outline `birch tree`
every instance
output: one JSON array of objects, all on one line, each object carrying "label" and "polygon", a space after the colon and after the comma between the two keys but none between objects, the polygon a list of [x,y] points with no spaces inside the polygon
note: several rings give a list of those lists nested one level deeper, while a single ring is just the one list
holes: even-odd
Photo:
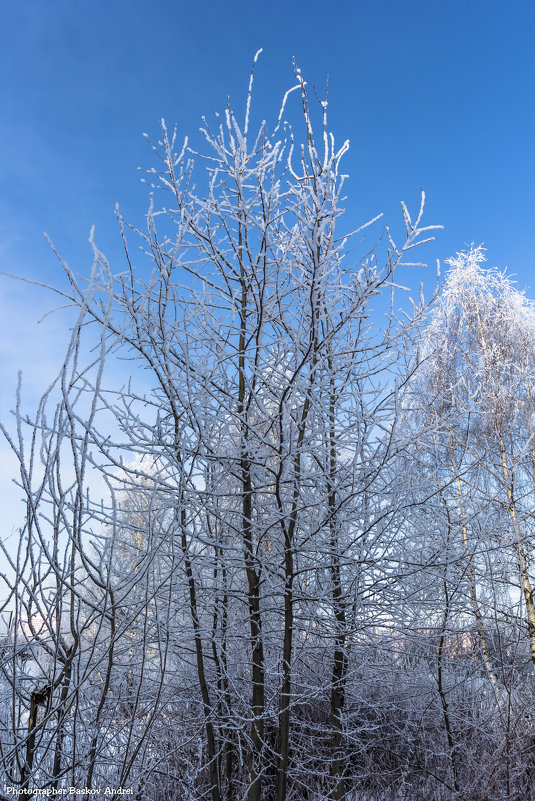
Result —
[{"label": "birch tree", "polygon": [[[471,702],[490,716],[488,726],[496,731],[492,772],[494,791],[514,795],[514,787],[524,787],[519,762],[510,756],[521,743],[518,726],[532,705],[533,638],[531,620],[533,613],[532,524],[533,491],[531,464],[531,389],[533,381],[533,305],[504,274],[484,267],[482,248],[473,248],[451,260],[443,291],[422,339],[420,354],[422,364],[411,401],[415,409],[412,419],[420,430],[419,446],[412,450],[412,465],[418,472],[418,503],[409,517],[412,525],[422,526],[420,543],[428,549],[427,565],[422,563],[422,575],[428,575],[428,616],[442,615],[442,629],[438,649],[441,661],[439,691],[451,765],[451,781],[461,793],[460,775],[466,776],[467,755],[459,744],[464,741],[465,722],[456,710],[454,684],[447,685],[448,662],[444,660],[449,636],[464,637],[463,651],[476,653],[488,682],[488,691],[479,688]],[[482,776],[483,769],[475,754],[471,754],[472,776]],[[456,680],[474,689],[475,681],[467,673]],[[484,699],[489,690],[493,702],[490,708]],[[463,778],[466,786],[474,779]],[[442,610],[436,601],[442,596]],[[482,794],[483,778],[477,792]]]},{"label": "birch tree", "polygon": [[[481,249],[473,249],[451,261],[451,269],[439,309],[429,331],[439,347],[434,347],[430,370],[431,389],[442,408],[436,412],[445,421],[444,410],[453,415],[454,423],[444,428],[452,471],[451,495],[455,496],[461,520],[474,615],[479,619],[472,564],[465,495],[475,495],[480,503],[493,504],[498,515],[494,529],[485,540],[489,549],[494,545],[514,558],[516,579],[509,578],[520,589],[526,622],[526,640],[532,661],[535,665],[535,611],[533,595],[533,576],[529,555],[531,536],[531,500],[533,496],[531,397],[533,382],[533,327],[535,319],[532,304],[504,275],[481,267],[484,257]],[[485,656],[484,634],[481,630],[482,649]]]}]

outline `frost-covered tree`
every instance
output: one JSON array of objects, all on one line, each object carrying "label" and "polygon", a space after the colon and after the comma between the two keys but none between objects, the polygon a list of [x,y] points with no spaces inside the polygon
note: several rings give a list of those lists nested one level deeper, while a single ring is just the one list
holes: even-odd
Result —
[{"label": "frost-covered tree", "polygon": [[[252,74],[243,120],[230,108],[203,127],[204,149],[181,145],[162,121],[160,139],[152,145],[158,165],[146,173],[152,196],[143,232],[118,216],[125,260],[115,271],[96,247],[88,286],[63,264],[72,288],[66,295],[82,315],[75,335],[97,336],[101,356],[90,370],[74,358],[61,373],[58,418],[18,419],[20,431],[27,425],[42,460],[43,485],[26,480],[28,458],[16,442],[30,519],[21,536],[21,554],[43,525],[38,573],[32,558],[17,565],[16,632],[35,626],[36,585],[49,604],[64,604],[54,646],[36,691],[47,685],[54,700],[67,681],[63,666],[70,657],[78,672],[62,695],[32,720],[32,694],[21,695],[15,665],[22,652],[14,641],[7,678],[22,710],[3,751],[11,782],[26,787],[103,781],[132,786],[140,798],[210,799],[214,801],[319,798],[344,801],[357,789],[403,787],[406,754],[378,773],[373,760],[393,759],[387,735],[393,707],[377,704],[375,671],[397,670],[395,587],[399,583],[400,545],[409,502],[401,495],[397,463],[415,432],[401,427],[403,398],[414,363],[408,354],[425,311],[423,300],[411,304],[396,284],[400,267],[416,268],[411,249],[428,240],[430,228],[422,225],[423,200],[414,221],[403,204],[404,233],[398,246],[388,228],[359,258],[357,237],[367,226],[344,225],[342,160],[349,144],[337,145],[327,125],[327,107],[298,71],[272,128],[263,122],[252,132]],[[69,492],[57,487],[62,449],[40,447],[61,434],[72,455],[74,476]],[[104,367],[119,355],[129,357],[136,369],[127,387],[114,387]],[[107,485],[110,498],[99,507],[85,493],[89,465]],[[296,99],[300,107],[300,122],[292,128],[285,120],[287,106]],[[61,750],[59,773],[49,766],[52,750]],[[34,633],[27,639],[36,651],[47,647]],[[382,751],[372,740],[378,730],[385,739]],[[63,620],[70,619],[63,646]],[[61,711],[65,724],[51,723]],[[142,247],[134,256],[132,239]]]},{"label": "frost-covered tree", "polygon": [[[528,647],[535,667],[535,613],[531,551],[534,479],[532,398],[535,362],[535,312],[532,303],[502,274],[482,267],[485,258],[479,247],[461,255],[451,261],[451,268],[438,309],[428,331],[433,350],[426,369],[432,412],[443,425],[444,462],[451,475],[450,493],[458,508],[465,547],[468,575],[479,569],[474,563],[468,516],[475,514],[474,504],[495,509],[494,519],[485,524],[481,533],[487,551],[497,550],[503,559],[495,577],[510,582],[512,598],[523,603]],[[474,612],[477,616],[477,602],[474,595]],[[512,556],[503,563],[505,552]],[[469,579],[475,583],[476,574]],[[514,585],[521,591],[515,594]]]},{"label": "frost-covered tree", "polygon": [[486,268],[482,248],[475,248],[452,259],[443,290],[420,344],[421,367],[412,389],[410,421],[420,431],[418,447],[412,449],[409,462],[419,475],[410,492],[417,503],[409,517],[418,534],[416,542],[425,555],[421,562],[421,575],[428,578],[417,599],[426,605],[428,621],[442,618],[439,653],[441,657],[439,688],[454,785],[470,763],[475,776],[484,771],[474,753],[467,764],[464,741],[466,725],[455,699],[455,686],[476,686],[468,672],[445,679],[452,663],[443,660],[454,632],[465,639],[461,649],[476,656],[489,691],[471,703],[490,716],[486,727],[496,732],[495,742],[486,746],[497,766],[492,768],[493,779],[508,797],[527,781],[518,757],[525,745],[516,737],[522,724],[528,733],[532,691],[534,642],[533,549],[533,422],[534,336],[535,311],[533,305],[503,273]]},{"label": "frost-covered tree", "polygon": [[[124,553],[130,538],[123,511],[118,511],[117,489],[110,484],[107,504],[93,502],[88,486],[95,480],[96,419],[107,347],[104,338],[86,363],[82,355],[81,337],[86,320],[83,302],[60,374],[45,395],[33,420],[22,414],[20,394],[15,412],[15,437],[3,428],[20,466],[17,482],[25,498],[26,513],[15,552],[3,545],[6,568],[1,577],[9,589],[6,605],[12,610],[10,631],[3,647],[2,673],[4,696],[2,723],[2,765],[8,785],[19,788],[22,797],[30,797],[32,788],[87,787],[127,783],[138,751],[143,747],[160,706],[167,646],[166,638],[155,630],[154,589],[165,566],[154,558],[156,551],[129,554],[126,571]],[[157,649],[160,659],[149,662],[146,654]],[[154,527],[145,521],[143,535],[149,537]]]}]

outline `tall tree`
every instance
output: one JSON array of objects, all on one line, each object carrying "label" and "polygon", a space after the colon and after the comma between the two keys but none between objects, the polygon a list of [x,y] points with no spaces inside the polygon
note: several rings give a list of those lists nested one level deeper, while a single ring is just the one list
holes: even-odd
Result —
[{"label": "tall tree", "polygon": [[531,512],[534,487],[533,479],[531,402],[535,363],[534,338],[535,314],[533,305],[503,274],[482,267],[484,256],[480,247],[453,258],[442,297],[427,334],[430,354],[427,369],[429,407],[441,428],[442,465],[447,465],[449,502],[456,504],[461,525],[473,613],[478,622],[482,652],[491,680],[496,683],[476,594],[478,582],[484,581],[473,552],[478,543],[470,541],[478,529],[470,521],[494,507],[496,517],[492,530],[484,534],[487,553],[496,548],[502,556],[511,555],[509,579],[520,588],[526,622],[527,644],[535,667],[535,612],[532,569],[529,544],[532,534]]},{"label": "tall tree", "polygon": [[[394,613],[386,601],[395,579],[393,560],[403,504],[392,477],[395,459],[408,440],[400,428],[403,391],[413,366],[405,358],[426,306],[398,299],[397,271],[411,266],[411,250],[432,237],[422,222],[424,197],[414,222],[403,204],[404,233],[399,246],[387,228],[361,259],[355,255],[356,239],[370,224],[343,227],[343,158],[349,143],[337,146],[327,124],[327,105],[296,69],[294,86],[287,92],[273,128],[262,122],[252,135],[252,73],[242,122],[229,104],[212,128],[204,121],[205,152],[198,154],[161,124],[161,138],[153,147],[159,165],[146,173],[152,191],[145,232],[128,225],[117,212],[124,247],[124,263],[116,273],[94,244],[94,264],[88,288],[64,265],[72,290],[65,295],[80,311],[79,332],[98,331],[101,357],[92,373],[77,363],[61,377],[76,475],[72,497],[58,490],[53,502],[76,516],[67,538],[75,550],[70,570],[81,570],[70,615],[86,636],[88,654],[71,697],[79,717],[88,697],[95,706],[81,752],[78,732],[55,738],[61,757],[79,779],[83,753],[88,787],[103,778],[134,785],[139,795],[157,794],[164,761],[182,796],[282,801],[308,791],[343,801],[353,789],[358,768],[350,759],[349,684],[361,669],[360,638]],[[86,501],[80,458],[98,472],[109,489],[111,502],[99,508]],[[126,388],[103,386],[104,362],[126,355],[137,369]],[[56,600],[73,592],[72,574],[57,567],[62,544],[52,556],[43,536],[44,569],[57,576]],[[71,679],[63,667],[53,673],[63,705]],[[292,128],[284,119],[290,99],[299,98],[300,122]],[[38,419],[32,430],[49,438],[58,430]],[[59,469],[59,452],[44,462],[47,477]],[[41,777],[27,757],[23,783]],[[23,742],[36,754],[34,722]],[[16,598],[32,598],[33,586],[26,581]],[[137,265],[130,239],[142,245]],[[118,735],[125,750],[119,755],[111,740]],[[167,721],[175,719],[175,735],[165,734]],[[25,487],[31,510],[37,492]],[[86,624],[75,609],[88,607]]]}]

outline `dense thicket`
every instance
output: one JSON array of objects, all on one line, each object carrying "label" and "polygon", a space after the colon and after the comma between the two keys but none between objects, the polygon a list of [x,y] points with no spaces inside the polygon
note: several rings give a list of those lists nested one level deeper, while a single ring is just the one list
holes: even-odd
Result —
[{"label": "dense thicket", "polygon": [[[31,420],[23,414],[19,396],[13,425],[3,429],[18,459],[26,510],[17,552],[4,548],[11,626],[2,644],[0,692],[1,759],[7,785],[29,798],[33,789],[129,787],[137,799],[246,800],[532,799],[535,774],[533,706],[535,651],[532,539],[535,480],[532,397],[535,347],[534,308],[503,275],[483,268],[480,249],[454,259],[438,300],[412,302],[398,282],[419,286],[411,250],[431,237],[422,223],[423,202],[414,222],[403,204],[405,232],[399,244],[385,228],[375,245],[343,223],[341,161],[348,144],[337,147],[327,125],[327,109],[298,73],[272,131],[264,122],[253,136],[250,129],[251,82],[243,124],[229,106],[212,129],[205,123],[203,156],[181,146],[161,123],[161,140],[153,146],[159,165],[146,175],[153,191],[145,231],[128,226],[118,212],[125,261],[116,273],[95,246],[91,277],[83,282],[64,264],[77,317],[62,369]],[[132,381],[120,389],[114,381],[114,366],[122,356],[132,360]],[[286,106],[299,99],[302,121],[292,129],[285,120]],[[131,240],[142,246],[134,258]]]}]

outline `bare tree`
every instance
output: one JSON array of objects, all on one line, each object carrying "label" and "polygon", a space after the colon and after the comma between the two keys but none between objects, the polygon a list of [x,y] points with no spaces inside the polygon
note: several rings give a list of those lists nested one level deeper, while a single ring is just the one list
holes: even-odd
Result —
[{"label": "bare tree", "polygon": [[[357,756],[372,726],[365,720],[363,678],[373,668],[369,653],[395,662],[392,627],[401,533],[407,519],[407,502],[396,485],[396,464],[414,435],[401,427],[404,394],[417,363],[408,353],[427,310],[423,300],[404,300],[396,277],[401,267],[414,268],[411,249],[432,238],[432,227],[422,226],[424,196],[414,222],[403,204],[405,230],[399,246],[388,228],[365,250],[357,238],[372,223],[343,228],[343,158],[349,143],[337,146],[327,124],[327,105],[298,71],[271,130],[264,121],[252,135],[252,72],[243,123],[231,107],[202,129],[207,150],[201,155],[161,124],[161,139],[152,145],[159,165],[145,174],[152,191],[145,231],[128,225],[117,211],[126,259],[117,273],[93,244],[94,268],[87,286],[63,263],[72,290],[64,293],[81,315],[59,381],[60,398],[52,421],[46,421],[44,401],[33,423],[17,411],[17,431],[27,426],[33,438],[29,455],[14,439],[29,511],[15,570],[15,623],[6,677],[20,710],[2,747],[11,782],[57,787],[65,779],[89,787],[105,782],[132,786],[141,798],[175,791],[176,797],[220,801],[326,797],[342,801],[371,779]],[[126,355],[136,368],[127,387],[112,386],[104,367]],[[20,690],[20,660],[29,651],[39,666],[39,682],[27,677],[31,692]],[[104,482],[109,498],[99,506],[86,493],[89,469]],[[100,354],[82,368],[81,334],[97,335]],[[286,106],[297,97],[301,110],[301,130],[285,122]],[[66,451],[72,463],[72,484],[64,486]],[[32,467],[38,454],[42,468],[37,481]],[[141,254],[134,258],[131,239],[141,244]]]}]

